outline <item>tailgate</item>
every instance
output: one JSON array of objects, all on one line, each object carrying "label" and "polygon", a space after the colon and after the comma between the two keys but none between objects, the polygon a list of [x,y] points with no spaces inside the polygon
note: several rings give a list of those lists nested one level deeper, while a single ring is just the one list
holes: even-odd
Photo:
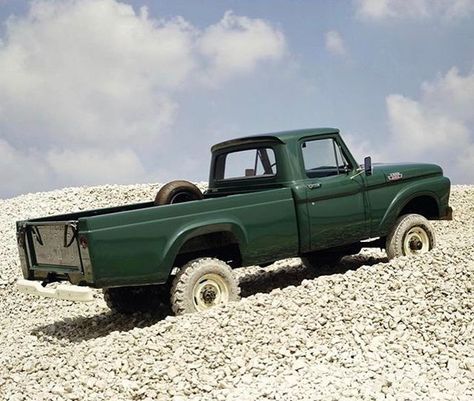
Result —
[{"label": "tailgate", "polygon": [[35,270],[44,270],[62,272],[83,272],[78,239],[77,220],[73,221],[31,222],[24,222],[18,233],[19,241],[25,251],[30,269]]}]

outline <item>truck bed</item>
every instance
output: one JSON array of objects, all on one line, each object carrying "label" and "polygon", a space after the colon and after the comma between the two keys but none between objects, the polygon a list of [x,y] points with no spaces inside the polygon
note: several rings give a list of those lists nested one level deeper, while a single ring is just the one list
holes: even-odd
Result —
[{"label": "truck bed", "polygon": [[241,248],[243,264],[263,263],[298,254],[299,249],[297,220],[292,192],[290,188],[281,188],[170,205],[156,206],[151,202],[74,213],[41,218],[18,223],[20,241],[26,241],[22,256],[32,278],[41,277],[50,272],[74,282],[96,287],[146,283],[161,283],[166,281],[181,246],[193,236],[218,231],[230,231],[238,237]]}]

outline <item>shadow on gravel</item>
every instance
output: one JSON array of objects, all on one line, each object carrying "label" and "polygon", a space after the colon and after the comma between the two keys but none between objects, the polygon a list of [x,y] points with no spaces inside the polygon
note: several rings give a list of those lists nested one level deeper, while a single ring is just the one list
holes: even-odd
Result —
[{"label": "shadow on gravel", "polygon": [[136,313],[132,315],[123,315],[109,311],[100,314],[88,317],[81,316],[74,318],[67,318],[54,323],[38,327],[32,330],[31,334],[39,338],[50,337],[54,337],[60,340],[66,340],[69,342],[80,342],[94,339],[104,337],[115,331],[118,332],[127,332],[136,328],[143,328],[151,326],[169,316],[169,312],[157,314],[143,313]]},{"label": "shadow on gravel", "polygon": [[355,255],[343,258],[339,264],[335,266],[322,266],[317,269],[312,268],[302,265],[296,268],[289,269],[285,266],[274,270],[267,270],[263,269],[255,274],[242,277],[239,283],[241,290],[241,297],[247,297],[259,293],[268,293],[277,288],[282,289],[289,286],[299,286],[304,279],[313,279],[322,276],[345,273],[350,270],[355,270],[361,266],[366,265],[370,266],[379,263],[388,262],[387,257],[379,258],[362,255]]},{"label": "shadow on gravel", "polygon": [[[122,315],[111,312],[107,312],[88,317],[67,318],[54,323],[38,327],[32,330],[31,334],[39,338],[52,337],[74,343],[85,341],[106,336],[113,332],[127,332],[136,328],[142,328],[151,326],[166,318],[170,314],[170,310],[164,310],[158,314],[138,313],[131,315]],[[333,267],[323,266],[318,269],[310,268],[303,265],[290,268],[284,265],[278,268],[263,268],[255,273],[244,274],[240,279],[241,295],[246,297],[259,293],[268,293],[277,288],[282,289],[289,286],[299,286],[304,279],[313,279],[321,276],[344,273],[350,270],[355,270],[363,265],[373,265],[378,263],[387,262],[387,258],[377,258],[361,255],[356,255],[343,259],[338,265]]]}]

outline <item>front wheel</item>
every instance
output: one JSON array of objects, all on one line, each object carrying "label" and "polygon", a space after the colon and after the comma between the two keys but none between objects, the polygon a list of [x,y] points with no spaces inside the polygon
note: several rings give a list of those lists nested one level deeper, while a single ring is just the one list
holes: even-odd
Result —
[{"label": "front wheel", "polygon": [[232,273],[231,267],[221,260],[214,258],[199,258],[189,262],[179,271],[174,280],[171,290],[171,306],[176,315],[203,311],[219,305],[224,305],[230,302],[239,300],[240,289],[237,282]]},{"label": "front wheel", "polygon": [[428,252],[436,246],[436,240],[434,228],[426,218],[417,214],[408,214],[400,217],[396,222],[386,240],[386,250],[389,260],[401,256],[408,256],[422,254]]}]

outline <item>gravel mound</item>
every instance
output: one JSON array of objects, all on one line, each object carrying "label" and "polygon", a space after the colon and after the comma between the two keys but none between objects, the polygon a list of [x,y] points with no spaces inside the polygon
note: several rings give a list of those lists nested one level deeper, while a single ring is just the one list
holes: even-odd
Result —
[{"label": "gravel mound", "polygon": [[288,400],[474,400],[474,186],[453,186],[451,203],[455,212],[452,222],[434,222],[438,237],[438,249],[421,257],[399,258],[388,263],[384,252],[364,250],[357,256],[347,257],[332,271],[315,271],[304,267],[297,258],[280,261],[264,269],[253,266],[235,270],[244,297],[240,302],[204,313],[177,317],[139,314],[126,318],[110,312],[98,291],[94,302],[87,304],[31,297],[17,293],[12,285],[20,274],[15,239],[15,220],[78,210],[152,200],[160,185],[136,185],[75,188],[27,195],[0,201],[0,396],[3,400]]}]

